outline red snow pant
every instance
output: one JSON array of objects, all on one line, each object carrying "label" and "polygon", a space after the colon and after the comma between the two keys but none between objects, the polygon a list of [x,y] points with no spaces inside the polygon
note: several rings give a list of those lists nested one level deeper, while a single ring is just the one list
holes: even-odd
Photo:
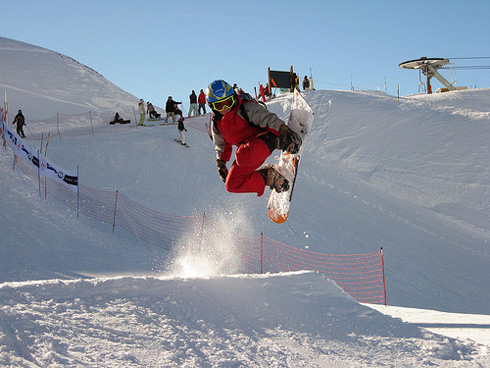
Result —
[{"label": "red snow pant", "polygon": [[271,151],[267,145],[262,139],[254,138],[240,145],[235,152],[235,160],[230,169],[225,183],[227,191],[237,193],[251,193],[255,192],[259,196],[263,195],[265,188],[265,181],[262,175],[255,169],[259,168],[270,155]]}]

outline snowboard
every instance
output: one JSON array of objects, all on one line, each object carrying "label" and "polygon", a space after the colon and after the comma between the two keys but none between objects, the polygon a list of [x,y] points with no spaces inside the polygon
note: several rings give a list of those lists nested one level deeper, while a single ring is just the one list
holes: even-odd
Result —
[{"label": "snowboard", "polygon": [[174,139],[174,141],[183,146],[189,148],[189,146],[185,143],[186,144],[182,144],[180,140],[176,139]]},{"label": "snowboard", "polygon": [[109,123],[110,125],[121,124],[130,124],[130,120],[126,120],[120,119],[122,120],[114,121],[110,121]]},{"label": "snowboard", "polygon": [[[143,125],[139,125],[142,126],[147,127],[164,126],[168,126],[172,125],[173,126],[178,124],[177,122],[175,123],[171,122],[167,123],[161,122],[163,123],[158,123],[154,121],[147,120]],[[163,118],[162,120],[164,120]]]},{"label": "snowboard", "polygon": [[300,135],[302,139],[302,144],[298,153],[294,154],[283,152],[276,158],[278,161],[276,167],[281,174],[289,181],[289,187],[288,191],[278,193],[274,190],[271,192],[268,203],[268,213],[271,220],[279,224],[285,222],[289,215],[289,209],[298,172],[300,162],[308,140],[314,121],[314,113],[311,107],[299,91],[295,90],[293,96],[291,107],[291,111],[288,123],[288,127]]}]

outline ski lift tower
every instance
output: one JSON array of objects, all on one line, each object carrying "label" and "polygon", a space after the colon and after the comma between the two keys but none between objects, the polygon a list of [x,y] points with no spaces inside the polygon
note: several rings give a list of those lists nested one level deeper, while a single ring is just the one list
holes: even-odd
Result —
[{"label": "ski lift tower", "polygon": [[452,91],[456,89],[455,87],[440,74],[436,71],[449,63],[449,59],[443,58],[433,58],[421,57],[420,59],[412,60],[401,63],[399,65],[400,68],[405,69],[420,70],[427,78],[427,93],[432,93],[432,87],[431,89],[430,79],[435,76],[447,89],[448,91]]}]

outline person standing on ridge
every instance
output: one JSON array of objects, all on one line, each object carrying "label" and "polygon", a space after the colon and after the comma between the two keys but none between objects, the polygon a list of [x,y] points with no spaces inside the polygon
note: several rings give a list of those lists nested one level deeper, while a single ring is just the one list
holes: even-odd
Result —
[{"label": "person standing on ridge", "polygon": [[[300,136],[289,128],[281,119],[256,102],[247,94],[238,95],[230,84],[223,80],[214,80],[208,87],[206,93],[207,101],[213,112],[211,132],[217,155],[217,164],[219,176],[225,184],[227,191],[237,193],[255,193],[259,196],[263,195],[266,186],[279,192],[289,190],[289,181],[277,171],[277,165],[262,165],[275,149],[279,149],[292,153],[298,152],[302,142]],[[225,163],[230,160],[233,146],[236,146],[235,159],[229,171]]]},{"label": "person standing on ridge", "polygon": [[196,95],[194,90],[193,89],[189,97],[190,105],[189,111],[188,113],[188,117],[191,117],[192,112],[194,113],[194,117],[198,115],[197,104],[197,95]]},{"label": "person standing on ridge", "polygon": [[[175,115],[178,108],[177,104],[182,104],[182,102],[177,102],[172,99],[172,96],[169,96],[167,101],[166,104],[166,113],[165,124],[167,124],[168,120],[168,119],[171,115],[173,123],[175,123]],[[182,113],[180,111],[180,113],[182,117]]]},{"label": "person standing on ridge", "polygon": [[206,96],[202,88],[198,97],[198,106],[199,104],[198,110],[198,114],[201,115],[201,110],[202,108],[203,112],[202,114],[206,114]]},{"label": "person standing on ridge", "polygon": [[305,76],[302,82],[303,89],[304,91],[309,90],[310,84],[310,83],[307,76],[305,74]]},{"label": "person standing on ridge", "polygon": [[142,99],[141,98],[138,104],[138,107],[140,116],[140,120],[139,121],[138,126],[142,126],[144,122],[145,118],[145,109],[144,100]]}]

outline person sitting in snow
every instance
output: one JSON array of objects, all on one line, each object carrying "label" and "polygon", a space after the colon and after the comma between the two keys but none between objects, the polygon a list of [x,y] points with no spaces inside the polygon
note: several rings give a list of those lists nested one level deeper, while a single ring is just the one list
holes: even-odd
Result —
[{"label": "person sitting in snow", "polygon": [[119,113],[116,112],[114,117],[113,120],[109,124],[113,125],[114,124],[129,124],[130,122],[130,120],[124,120],[124,119],[120,117]]},{"label": "person sitting in snow", "polygon": [[120,117],[119,113],[116,112],[114,117],[112,121],[111,120],[110,124],[119,124],[124,120]]},{"label": "person sitting in snow", "polygon": [[[232,86],[223,80],[214,80],[208,87],[206,93],[208,105],[212,108],[212,136],[216,151],[218,172],[228,191],[238,193],[255,193],[259,196],[263,195],[266,186],[279,192],[289,190],[289,181],[277,171],[277,165],[262,165],[275,149],[279,149],[293,153],[298,152],[302,142],[300,136],[289,128],[282,120],[252,99],[246,100],[247,95],[240,95],[236,93]],[[230,160],[232,152],[232,146],[236,146],[235,159],[229,171],[225,163]]]},{"label": "person sitting in snow", "polygon": [[160,118],[161,114],[157,113],[157,112],[152,104],[153,103],[147,102],[147,111],[149,115],[150,119],[153,118],[158,119],[156,118]]}]

